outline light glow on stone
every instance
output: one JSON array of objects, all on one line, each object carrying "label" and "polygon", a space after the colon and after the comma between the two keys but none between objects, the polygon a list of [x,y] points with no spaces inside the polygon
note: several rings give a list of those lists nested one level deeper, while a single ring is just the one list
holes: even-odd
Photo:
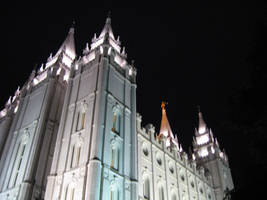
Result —
[{"label": "light glow on stone", "polygon": [[202,134],[206,132],[206,128],[204,127],[200,127],[199,129],[199,133]]},{"label": "light glow on stone", "polygon": [[104,42],[104,38],[101,39],[91,44],[91,50],[95,49],[97,47],[103,43]]},{"label": "light glow on stone", "polygon": [[72,63],[72,59],[65,55],[64,55],[62,59],[62,61],[66,66],[70,67]]},{"label": "light glow on stone", "polygon": [[110,45],[119,53],[120,52],[120,48],[110,37],[109,41]]},{"label": "light glow on stone", "polygon": [[199,145],[201,145],[207,143],[209,141],[209,137],[207,133],[206,135],[202,135],[202,136],[196,138],[198,146]]},{"label": "light glow on stone", "polygon": [[111,49],[113,48],[109,47],[108,51],[108,55],[112,54],[111,53]]},{"label": "light glow on stone", "polygon": [[75,57],[75,55],[73,51],[68,48],[66,50],[66,54],[73,60]]},{"label": "light glow on stone", "polygon": [[67,81],[69,78],[69,73],[66,73],[63,78],[64,81]]},{"label": "light glow on stone", "polygon": [[104,47],[100,46],[100,53],[103,54],[103,48]]},{"label": "light glow on stone", "polygon": [[0,113],[0,117],[4,117],[7,113],[6,109],[3,109]]},{"label": "light glow on stone", "polygon": [[205,157],[208,156],[209,153],[208,152],[207,148],[202,148],[201,150],[200,148],[199,154],[201,157]]},{"label": "light glow on stone", "polygon": [[114,61],[122,67],[123,67],[127,64],[126,63],[125,59],[121,58],[121,56],[117,55],[115,55],[114,60]]},{"label": "light glow on stone", "polygon": [[131,69],[129,69],[129,75],[131,76],[133,74],[133,70]]},{"label": "light glow on stone", "polygon": [[59,75],[61,71],[61,68],[59,68],[56,73],[56,75]]},{"label": "light glow on stone", "polygon": [[17,105],[14,110],[14,113],[16,113],[18,109],[18,105]]},{"label": "light glow on stone", "polygon": [[33,85],[37,85],[39,82],[37,78],[34,78],[33,81]]}]

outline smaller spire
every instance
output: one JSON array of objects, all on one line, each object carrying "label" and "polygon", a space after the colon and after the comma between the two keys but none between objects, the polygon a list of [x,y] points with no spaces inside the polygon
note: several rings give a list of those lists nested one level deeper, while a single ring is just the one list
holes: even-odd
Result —
[{"label": "smaller spire", "polygon": [[106,19],[105,25],[99,37],[100,38],[104,37],[107,33],[109,37],[111,37],[115,42],[115,38],[112,30],[111,23],[111,13],[109,10],[108,15]]},{"label": "smaller spire", "polygon": [[202,115],[201,111],[200,110],[200,106],[198,106],[198,110],[199,124],[198,130],[199,134],[202,134],[206,132],[207,131],[207,127]]},{"label": "smaller spire", "polygon": [[171,129],[166,113],[166,111],[165,106],[169,103],[162,101],[161,105],[162,111],[162,117],[160,129],[159,135],[159,139],[162,135],[164,136],[171,139],[172,141],[174,138],[174,136]]},{"label": "smaller spire", "polygon": [[83,54],[88,54],[90,50],[89,48],[89,44],[87,43],[86,42],[86,46],[84,50],[83,49]]}]

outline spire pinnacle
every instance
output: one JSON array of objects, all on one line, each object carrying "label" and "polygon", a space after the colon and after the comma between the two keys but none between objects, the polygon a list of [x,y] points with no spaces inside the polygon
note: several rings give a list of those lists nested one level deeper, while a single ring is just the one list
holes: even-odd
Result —
[{"label": "spire pinnacle", "polygon": [[199,124],[198,132],[201,134],[205,133],[207,129],[207,127],[202,115],[201,111],[200,110],[200,106],[198,106],[198,110]]},{"label": "spire pinnacle", "polygon": [[169,103],[162,101],[161,105],[162,111],[162,118],[161,122],[160,131],[158,137],[160,138],[162,135],[169,138],[174,139],[174,136],[171,129],[169,122],[167,118],[165,106]]},{"label": "spire pinnacle", "polygon": [[115,39],[111,26],[111,19],[110,15],[111,17],[111,13],[109,10],[106,20],[105,25],[99,37],[100,38],[104,37],[107,33],[109,36],[110,37],[115,41]]},{"label": "spire pinnacle", "polygon": [[72,24],[69,30],[69,34],[72,33],[70,34],[74,34],[75,26],[75,20],[73,20]]},{"label": "spire pinnacle", "polygon": [[57,61],[61,56],[61,62],[68,68],[70,68],[72,63],[76,56],[75,46],[74,35],[74,26],[75,22],[73,22],[71,27],[66,38],[55,55],[55,56],[52,57],[52,53],[50,56],[47,61],[46,66],[46,68],[50,66]]}]

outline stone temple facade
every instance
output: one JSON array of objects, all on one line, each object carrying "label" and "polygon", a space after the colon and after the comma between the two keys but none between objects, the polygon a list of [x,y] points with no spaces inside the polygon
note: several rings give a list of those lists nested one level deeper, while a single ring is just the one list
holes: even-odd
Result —
[{"label": "stone temple facade", "polygon": [[15,92],[14,96],[10,97],[0,113],[0,200],[7,200],[101,200],[221,200],[227,197],[228,191],[233,190],[233,184],[227,156],[220,148],[218,142],[204,121],[201,112],[199,112],[199,126],[196,130],[193,140],[193,152],[187,153],[183,150],[176,137],[172,132],[167,116],[164,101],[162,105],[162,118],[160,130],[156,133],[153,125],[148,124],[145,128],[141,126],[142,116],[136,112],[136,69],[132,63],[128,64],[125,48],[121,48],[119,37],[115,39],[111,26],[111,20],[109,16],[102,31],[98,37],[95,35],[89,47],[87,43],[82,56],[76,56],[74,37],[74,27],[71,28],[65,40],[55,55],[50,55],[45,65],[41,66],[38,71],[33,71],[24,85]]}]

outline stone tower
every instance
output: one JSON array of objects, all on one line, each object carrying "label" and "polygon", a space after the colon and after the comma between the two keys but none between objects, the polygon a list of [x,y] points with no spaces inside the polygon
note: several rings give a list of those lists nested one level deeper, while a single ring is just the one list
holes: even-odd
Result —
[{"label": "stone tower", "polygon": [[234,188],[230,169],[229,165],[228,158],[225,152],[220,150],[219,144],[216,138],[214,138],[212,131],[207,126],[204,120],[201,112],[199,111],[198,115],[199,117],[199,123],[198,127],[195,131],[195,136],[193,139],[193,159],[195,159],[198,165],[201,165],[205,167],[211,175],[215,194],[217,200],[222,200],[227,194],[230,191]]},{"label": "stone tower", "polygon": [[56,54],[49,57],[45,66],[42,65],[38,71],[33,71],[28,80],[20,90],[17,90],[13,98],[8,101],[5,108],[1,113],[2,115],[0,120],[1,128],[1,132],[4,136],[2,143],[5,145],[1,151],[0,174],[0,199],[38,199],[43,197],[46,185],[47,176],[50,170],[52,159],[51,159],[54,149],[58,126],[62,110],[62,106],[64,99],[66,87],[66,81],[68,78],[71,65],[76,56],[74,44],[74,29],[71,28],[66,39]]},{"label": "stone tower", "polygon": [[136,71],[133,64],[127,64],[125,49],[121,50],[119,37],[115,40],[111,26],[111,20],[109,16],[102,31],[98,37],[95,35],[90,46],[87,44],[83,52],[83,56],[75,62],[71,72],[65,97],[62,113],[51,170],[48,180],[45,199],[49,200],[56,199],[88,199],[92,200],[107,199],[129,199],[133,200],[137,199],[137,179],[136,112],[136,82],[135,84]]}]

